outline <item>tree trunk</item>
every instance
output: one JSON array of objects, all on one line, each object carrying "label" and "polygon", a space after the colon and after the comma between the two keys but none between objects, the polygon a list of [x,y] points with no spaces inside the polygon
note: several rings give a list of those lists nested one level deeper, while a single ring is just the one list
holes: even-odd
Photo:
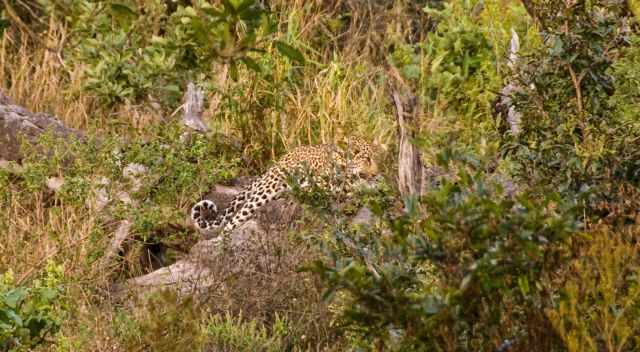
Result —
[{"label": "tree trunk", "polygon": [[418,105],[416,96],[407,89],[401,94],[396,90],[392,88],[392,97],[396,108],[396,112],[398,127],[399,150],[398,161],[398,185],[400,192],[403,197],[417,196],[423,193],[423,168],[420,151],[412,142],[416,135],[418,123]]},{"label": "tree trunk", "polygon": [[200,132],[208,132],[208,126],[202,121],[202,117],[204,102],[204,93],[201,88],[197,87],[193,82],[188,82],[187,90],[184,96],[184,106],[183,123],[188,127]]}]

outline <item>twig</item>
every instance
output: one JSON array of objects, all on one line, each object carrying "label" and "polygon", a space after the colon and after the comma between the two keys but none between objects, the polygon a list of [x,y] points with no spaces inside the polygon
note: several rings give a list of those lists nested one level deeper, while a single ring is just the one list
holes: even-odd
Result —
[{"label": "twig", "polygon": [[571,66],[569,65],[568,67],[574,87],[576,94],[577,104],[577,108],[579,113],[582,113],[583,109],[582,100],[582,96],[581,92],[580,83],[577,78],[575,73]]}]

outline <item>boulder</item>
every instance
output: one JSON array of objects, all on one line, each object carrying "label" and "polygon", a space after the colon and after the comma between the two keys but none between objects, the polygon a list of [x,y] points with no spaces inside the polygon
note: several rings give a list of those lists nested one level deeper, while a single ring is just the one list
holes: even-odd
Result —
[{"label": "boulder", "polygon": [[[250,220],[234,230],[227,238],[204,236],[191,248],[188,255],[171,265],[159,269],[144,275],[129,279],[123,284],[115,288],[116,297],[128,291],[140,293],[150,292],[163,288],[172,288],[183,294],[194,294],[205,293],[213,286],[223,285],[225,279],[215,268],[222,266],[228,268],[236,268],[239,272],[247,263],[259,261],[260,268],[271,267],[277,260],[277,256],[256,258],[256,253],[279,234],[283,234],[293,226],[297,226],[295,220],[302,217],[302,207],[288,196],[269,203],[258,210],[254,219]],[[242,190],[242,186],[228,186],[216,185],[213,189],[205,198],[214,201],[222,209],[238,193]],[[375,218],[369,209],[363,208],[357,214],[351,222],[355,225],[365,226],[374,223]],[[237,182],[245,186],[247,182]],[[223,275],[230,275],[227,271]]]},{"label": "boulder", "polygon": [[21,147],[22,138],[26,138],[29,142],[36,142],[38,137],[49,130],[57,137],[66,138],[78,138],[82,139],[83,135],[80,131],[66,127],[55,117],[51,115],[43,113],[34,113],[29,111],[23,107],[12,104],[10,99],[0,91],[0,159],[15,161],[20,161],[24,156]]}]

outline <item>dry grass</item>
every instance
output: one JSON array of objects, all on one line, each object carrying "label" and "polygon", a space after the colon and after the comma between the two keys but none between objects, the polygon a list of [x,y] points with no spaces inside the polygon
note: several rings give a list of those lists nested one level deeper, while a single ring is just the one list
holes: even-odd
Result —
[{"label": "dry grass", "polygon": [[282,19],[280,25],[286,38],[305,50],[311,67],[303,76],[308,77],[298,89],[285,92],[286,123],[281,123],[280,132],[285,146],[318,142],[331,142],[350,134],[358,134],[385,146],[391,144],[395,130],[392,104],[386,85],[386,71],[387,49],[392,40],[410,36],[411,27],[426,19],[416,5],[406,1],[370,1],[365,6],[359,1],[286,1],[273,3],[274,12],[290,14]]},{"label": "dry grass", "polygon": [[[0,230],[2,234],[0,264],[1,272],[11,267],[18,285],[28,285],[31,280],[39,277],[48,262],[53,262],[64,267],[65,298],[69,304],[69,314],[56,341],[58,347],[72,351],[125,351],[127,344],[120,333],[127,330],[123,318],[136,313],[136,309],[131,312],[110,299],[109,288],[118,268],[107,268],[99,264],[99,252],[105,248],[108,240],[98,213],[83,206],[65,204],[56,197],[44,192],[30,194],[16,190],[10,190],[8,202],[0,204],[0,213],[7,215],[0,218]],[[296,343],[322,350],[336,341],[330,326],[331,317],[321,297],[322,288],[311,274],[297,272],[298,268],[316,256],[316,250],[302,239],[292,237],[280,228],[266,233],[241,255],[230,253],[209,263],[210,269],[220,280],[196,310],[194,318],[206,325],[208,315],[229,313],[243,317],[244,321],[254,321],[269,327],[274,321],[275,315],[286,318],[290,325],[290,336]],[[174,322],[170,319],[151,323],[154,329],[161,329],[163,324]],[[155,334],[143,329],[143,334]],[[291,220],[279,219],[284,224]],[[155,319],[146,315],[144,319]],[[143,306],[144,300],[137,303]]]},{"label": "dry grass", "polygon": [[26,35],[12,36],[8,32],[3,35],[0,42],[0,85],[15,102],[33,111],[51,113],[60,118],[66,125],[76,128],[86,128],[96,104],[90,97],[82,93],[80,89],[81,83],[80,72],[68,72],[59,55],[53,48],[58,48],[64,40],[67,31],[59,24],[52,22],[47,33],[42,36],[46,39],[46,47],[42,46],[35,47],[30,44]]},{"label": "dry grass", "polygon": [[639,345],[640,320],[638,316],[638,300],[640,296],[640,283],[638,279],[640,256],[637,245],[640,229],[636,224],[624,230],[612,229],[606,225],[600,225],[584,236],[587,240],[580,244],[580,255],[570,262],[562,284],[564,296],[556,307],[545,312],[569,351],[624,351]]},{"label": "dry grass", "polygon": [[0,248],[3,254],[0,258],[0,268],[11,268],[16,275],[18,283],[26,282],[39,272],[49,260],[64,264],[67,275],[85,280],[95,276],[88,261],[94,248],[91,242],[91,237],[96,225],[96,215],[84,209],[74,206],[61,204],[55,207],[47,207],[43,200],[46,196],[42,193],[35,193],[25,198],[16,191],[11,194],[11,200],[8,205],[2,207],[2,213],[6,215],[3,219],[5,223],[3,231],[4,235]]},{"label": "dry grass", "polygon": [[393,121],[385,109],[388,102],[385,87],[374,83],[381,73],[376,70],[370,71],[359,65],[350,65],[335,61],[328,64],[326,68],[319,71],[312,80],[306,82],[306,91],[312,91],[314,94],[306,94],[300,91],[292,92],[286,98],[291,112],[288,116],[293,116],[287,127],[283,129],[283,139],[291,144],[298,138],[307,144],[313,142],[312,135],[319,134],[320,142],[329,143],[351,134],[361,135],[371,137],[375,142],[383,144],[388,143],[392,132]]},{"label": "dry grass", "polygon": [[[287,87],[276,93],[284,106],[281,111],[267,111],[264,117],[271,146],[281,145],[288,149],[297,145],[336,141],[347,134],[357,133],[384,145],[390,144],[394,130],[391,106],[383,77],[385,72],[375,63],[381,60],[378,52],[384,46],[383,39],[375,37],[388,30],[378,28],[383,21],[376,15],[386,8],[385,14],[402,14],[408,5],[403,2],[397,3],[389,10],[385,0],[362,8],[350,1],[328,4],[319,0],[312,3],[296,1],[272,5],[276,13],[288,13],[288,17],[281,19],[280,27],[287,30],[282,34],[307,51],[310,66],[303,75],[308,78],[299,87]],[[82,67],[76,67],[72,72],[64,63],[62,47],[68,42],[69,31],[61,24],[51,21],[40,45],[34,46],[27,34],[6,32],[0,42],[0,86],[16,102],[33,111],[52,113],[69,126],[82,129],[92,126],[105,131],[112,129],[113,121],[137,128],[157,123],[170,115],[155,110],[147,103],[136,104],[126,102],[109,109],[102,108],[96,99],[82,90],[82,83],[85,78]],[[206,115],[216,130],[229,135],[237,131],[239,122],[233,111],[226,111],[220,116],[220,100],[226,99],[213,93],[209,98],[211,105]],[[243,106],[253,106],[264,92],[253,84],[254,77],[245,73],[238,82],[229,82],[223,66],[217,85],[220,89],[239,87],[247,87],[239,103]],[[349,10],[352,16],[338,29],[327,28],[340,12]],[[287,60],[279,59],[275,68],[275,78],[280,81],[290,67]],[[319,52],[305,45],[317,38],[319,31],[327,42],[321,44],[327,51]],[[406,27],[393,30],[407,32]],[[271,155],[275,157],[278,152],[272,149]]]},{"label": "dry grass", "polygon": [[301,239],[293,239],[284,231],[267,231],[246,251],[239,255],[226,256],[212,260],[208,265],[216,277],[221,278],[219,284],[209,292],[205,304],[211,312],[222,315],[229,313],[236,316],[241,316],[248,321],[255,321],[270,326],[273,322],[276,314],[282,317],[286,317],[291,324],[291,335],[295,338],[305,335],[304,341],[312,345],[330,345],[334,338],[332,330],[328,329],[331,319],[327,306],[322,300],[322,288],[317,280],[309,273],[296,272],[299,268],[317,256],[316,250],[312,248]]},{"label": "dry grass", "polygon": [[[291,64],[275,52],[267,53],[275,62],[273,69],[273,80],[280,83],[274,86],[262,84],[249,72],[241,73],[239,82],[231,82],[226,76],[226,67],[217,67],[215,86],[222,91],[240,91],[237,95],[230,93],[241,107],[257,107],[261,105],[267,91],[277,103],[278,109],[254,110],[248,112],[249,117],[241,117],[236,110],[225,110],[225,98],[213,93],[209,98],[211,104],[205,115],[215,130],[228,135],[235,135],[245,144],[245,159],[251,159],[257,156],[273,158],[284,151],[299,145],[336,142],[346,136],[355,134],[366,138],[386,148],[394,142],[395,120],[386,81],[385,56],[381,54],[388,44],[381,34],[396,30],[398,38],[410,35],[409,28],[422,19],[416,10],[417,18],[405,18],[409,8],[416,6],[407,2],[376,1],[364,7],[353,1],[276,1],[270,5],[274,13],[288,15],[280,17],[280,36],[303,50],[307,59],[307,66],[300,71],[302,78],[295,86],[284,84],[291,73]],[[388,23],[403,23],[390,29],[382,28]],[[345,13],[350,13],[348,17],[341,17]]]},{"label": "dry grass", "polygon": [[[294,84],[287,84],[286,76],[292,72],[290,62],[275,53],[266,53],[274,60],[273,77],[280,84],[273,87],[259,83],[250,72],[241,72],[238,82],[228,80],[224,66],[219,67],[217,87],[224,92],[237,92],[232,97],[243,110],[241,115],[224,104],[227,97],[211,94],[206,117],[216,133],[242,136],[246,165],[264,167],[282,152],[301,144],[327,143],[355,133],[386,147],[394,144],[395,120],[387,86],[387,57],[390,47],[398,42],[416,43],[429,25],[422,11],[411,1],[310,0],[271,1],[273,13],[286,15],[279,19],[280,37],[302,49],[307,58],[308,64],[296,72],[302,77]],[[71,313],[57,338],[58,348],[69,351],[127,351],[120,333],[126,329],[122,317],[132,313],[111,300],[107,289],[117,276],[114,268],[106,269],[95,264],[110,239],[101,215],[81,204],[68,204],[44,192],[29,194],[25,190],[10,189],[7,202],[0,201],[0,272],[12,269],[19,284],[27,285],[40,274],[49,260],[64,266],[66,294]],[[332,317],[321,298],[322,288],[309,274],[296,272],[299,267],[317,254],[310,244],[283,231],[270,232],[242,260],[232,257],[210,263],[212,270],[224,280],[212,290],[197,318],[206,321],[206,314],[228,312],[267,325],[273,323],[275,314],[288,316],[295,338],[304,335],[309,349],[321,350],[339,342],[330,325]],[[33,111],[55,114],[68,126],[81,129],[97,128],[98,133],[116,134],[129,127],[137,133],[144,127],[166,120],[170,114],[153,109],[148,102],[125,102],[107,109],[81,87],[85,76],[81,66],[72,70],[64,64],[61,49],[70,34],[62,24],[51,21],[39,44],[23,33],[7,31],[0,39],[0,88],[18,103]],[[637,289],[624,297],[627,283],[615,279],[629,273],[629,262],[638,262],[637,227],[632,241],[609,240],[618,234],[603,230],[582,259],[576,259],[574,275],[566,278],[573,295],[564,308],[572,311],[561,319],[562,312],[549,312],[567,341],[572,340],[581,348],[587,339],[573,335],[572,327],[585,334],[603,330],[600,321],[587,321],[581,318],[595,311],[584,303],[608,296],[611,302],[630,305],[638,299]],[[443,116],[424,116],[422,130],[447,132]],[[490,28],[491,36],[505,43],[510,34],[501,26]],[[277,108],[260,108],[263,99],[271,94]],[[185,209],[191,201],[180,195],[173,209]],[[609,214],[635,212],[637,207],[606,209]],[[607,310],[597,311],[604,321],[616,321]],[[498,9],[502,4],[490,1],[487,6]],[[635,330],[636,322],[624,322]],[[247,172],[254,175],[257,169],[252,167]],[[628,199],[637,199],[635,192]]]},{"label": "dry grass", "polygon": [[26,195],[24,191],[12,190],[9,194],[9,200],[6,204],[0,203],[0,239],[0,273],[9,269],[13,272],[17,285],[28,286],[32,280],[39,278],[48,263],[53,262],[64,267],[65,289],[64,299],[69,307],[69,316],[74,317],[65,321],[60,336],[56,338],[59,346],[67,346],[68,351],[115,351],[112,325],[114,309],[105,299],[104,293],[110,282],[109,272],[101,270],[92,260],[103,245],[104,238],[100,239],[95,236],[95,231],[99,228],[96,214],[80,206],[64,204],[50,205],[51,195],[41,192]]},{"label": "dry grass", "polygon": [[137,128],[142,128],[151,124],[157,124],[161,119],[161,114],[147,105],[136,105],[126,102],[112,108],[101,106],[98,100],[83,90],[83,82],[85,78],[83,67],[77,67],[72,70],[64,63],[62,46],[66,43],[68,35],[67,30],[61,23],[50,21],[47,32],[41,35],[45,42],[34,45],[27,34],[12,35],[8,30],[0,39],[0,87],[16,103],[32,111],[49,113],[57,117],[66,125],[73,128],[84,129],[94,127],[101,131],[108,132],[113,129],[114,121]]}]

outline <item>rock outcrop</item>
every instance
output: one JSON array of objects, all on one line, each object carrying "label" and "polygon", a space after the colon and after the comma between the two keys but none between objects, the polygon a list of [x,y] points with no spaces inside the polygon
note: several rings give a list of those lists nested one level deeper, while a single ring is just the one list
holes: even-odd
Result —
[{"label": "rock outcrop", "polygon": [[[245,263],[259,261],[260,267],[268,267],[278,260],[277,256],[267,256],[256,258],[256,253],[260,252],[260,248],[273,239],[276,234],[281,234],[297,224],[295,220],[302,218],[302,208],[299,204],[288,197],[271,202],[258,210],[255,218],[238,227],[225,239],[221,237],[203,238],[192,247],[188,255],[171,265],[159,269],[145,275],[130,279],[123,285],[118,286],[116,291],[123,294],[128,289],[134,292],[147,292],[162,288],[172,288],[183,294],[195,294],[204,293],[215,285],[220,285],[224,280],[216,271],[215,267],[237,268],[241,270]],[[241,190],[241,186],[230,187],[217,185],[205,198],[212,200],[223,207]],[[373,222],[374,217],[370,210],[362,208],[351,221],[354,225],[365,226]],[[227,269],[225,275],[229,274]]]},{"label": "rock outcrop", "polygon": [[19,161],[24,157],[21,147],[23,138],[31,142],[35,142],[39,136],[50,130],[56,137],[66,138],[78,138],[82,139],[83,135],[80,131],[66,127],[54,116],[43,113],[34,113],[21,106],[12,104],[11,100],[0,91],[0,160]]}]

